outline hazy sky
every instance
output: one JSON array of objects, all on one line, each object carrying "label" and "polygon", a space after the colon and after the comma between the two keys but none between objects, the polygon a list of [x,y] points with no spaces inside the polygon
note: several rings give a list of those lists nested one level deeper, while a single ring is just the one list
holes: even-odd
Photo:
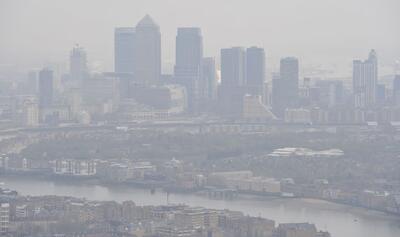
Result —
[{"label": "hazy sky", "polygon": [[162,34],[162,50],[164,67],[168,68],[174,61],[176,27],[182,26],[198,26],[202,28],[206,56],[218,56],[220,48],[234,46],[250,46],[255,45],[264,47],[267,53],[269,67],[275,67],[282,56],[298,56],[303,65],[312,64],[336,65],[342,68],[349,68],[352,58],[365,58],[370,48],[375,48],[378,52],[381,64],[393,65],[395,60],[400,57],[400,0],[112,0],[0,0],[0,64],[17,64],[26,67],[39,67],[51,62],[67,63],[69,51],[76,42],[86,48],[90,62],[99,65],[106,70],[113,70],[113,27],[126,26],[134,26],[147,12],[159,23]]}]

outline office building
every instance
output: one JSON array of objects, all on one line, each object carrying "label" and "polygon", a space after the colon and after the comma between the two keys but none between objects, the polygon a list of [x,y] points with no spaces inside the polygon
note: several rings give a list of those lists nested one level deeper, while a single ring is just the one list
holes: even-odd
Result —
[{"label": "office building", "polygon": [[221,49],[221,87],[231,87],[244,86],[245,82],[246,74],[246,54],[244,48],[240,47]]},{"label": "office building", "polygon": [[114,71],[118,73],[134,73],[135,61],[135,52],[134,48],[135,40],[135,28],[131,27],[121,27],[115,29],[114,34]]},{"label": "office building", "polygon": [[368,59],[364,61],[358,60],[353,60],[353,83],[354,105],[357,108],[370,108],[374,106],[376,102],[376,90],[378,78],[378,73],[377,56],[375,50],[371,50]]},{"label": "office building", "polygon": [[53,102],[53,90],[54,92],[53,85],[53,71],[48,69],[44,69],[39,72],[39,107],[42,109],[48,108],[52,106]]},{"label": "office building", "polygon": [[273,107],[273,111],[276,116],[283,118],[284,112],[287,108],[293,108],[297,107],[299,100],[298,96],[299,92],[299,66],[298,59],[293,57],[289,57],[281,59],[280,64],[280,71],[279,76],[275,75],[273,78],[272,101]]},{"label": "office building", "polygon": [[399,106],[400,104],[400,75],[396,75],[393,81],[393,101],[395,106]]},{"label": "office building", "polygon": [[159,27],[152,18],[148,14],[136,25],[134,49],[134,68],[135,80],[139,83],[147,85],[152,85],[160,83],[161,69],[161,35]]},{"label": "office building", "polygon": [[337,80],[317,80],[314,88],[308,88],[308,97],[313,105],[323,108],[330,108],[339,106],[344,104],[344,90],[343,81]]},{"label": "office building", "polygon": [[246,83],[247,93],[254,95],[263,95],[263,92],[265,80],[265,53],[263,48],[251,47],[246,50]]},{"label": "office building", "polygon": [[187,104],[188,108],[188,112],[193,113],[198,109],[198,103],[202,95],[200,92],[200,88],[204,89],[204,84],[201,79],[203,52],[203,41],[200,28],[193,28],[186,27],[184,28],[178,28],[176,39],[176,63],[174,69],[175,78],[176,82],[186,87],[188,100]]},{"label": "office building", "polygon": [[39,110],[38,106],[37,101],[31,98],[32,99],[26,99],[23,103],[22,123],[25,126],[30,127],[34,127],[38,125],[39,123]]},{"label": "office building", "polygon": [[376,87],[376,93],[375,104],[378,106],[384,106],[386,102],[386,88],[385,84],[377,84]]},{"label": "office building", "polygon": [[88,77],[87,59],[86,52],[83,48],[78,45],[77,45],[71,50],[70,55],[70,79],[73,80],[78,81],[80,82]]},{"label": "office building", "polygon": [[221,107],[220,112],[224,115],[230,117],[236,117],[241,116],[242,112],[243,104],[243,97],[245,93],[246,64],[246,53],[244,48],[240,47],[221,49],[221,84],[219,92],[219,99]]},{"label": "office building", "polygon": [[206,57],[208,58],[203,58],[202,63],[202,78],[203,84],[202,82],[203,87],[200,88],[200,93],[202,93],[202,97],[203,97],[210,101],[211,100],[215,100],[217,97],[217,74],[216,70],[215,59],[211,57]]},{"label": "office building", "polygon": [[37,94],[38,90],[38,72],[33,70],[31,71],[29,71],[27,78],[27,92],[30,94]]}]

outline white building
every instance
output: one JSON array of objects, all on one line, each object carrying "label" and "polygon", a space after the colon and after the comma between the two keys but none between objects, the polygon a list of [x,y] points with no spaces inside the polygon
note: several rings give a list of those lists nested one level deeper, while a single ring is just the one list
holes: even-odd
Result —
[{"label": "white building", "polygon": [[1,203],[0,206],[0,235],[3,235],[8,233],[9,232],[10,216],[10,207],[9,203]]},{"label": "white building", "polygon": [[39,122],[39,113],[38,104],[33,102],[25,105],[24,112],[24,125],[29,127],[33,127],[38,126]]},{"label": "white building", "polygon": [[83,176],[94,176],[96,173],[96,162],[92,160],[87,161],[73,160],[55,160],[54,163],[53,170],[54,174],[61,175]]},{"label": "white building", "polygon": [[286,123],[296,123],[307,124],[311,123],[311,111],[307,109],[304,109],[300,108],[298,109],[286,109],[285,112],[284,118]]}]

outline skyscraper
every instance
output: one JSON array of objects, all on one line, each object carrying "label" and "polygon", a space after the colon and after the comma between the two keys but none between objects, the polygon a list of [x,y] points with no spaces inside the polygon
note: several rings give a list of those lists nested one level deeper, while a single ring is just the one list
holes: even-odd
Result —
[{"label": "skyscraper", "polygon": [[135,40],[134,47],[134,68],[135,80],[140,83],[147,85],[152,85],[156,84],[160,82],[161,70],[161,35],[159,27],[149,15],[146,15],[136,26]]},{"label": "skyscraper", "polygon": [[399,106],[400,104],[400,75],[396,75],[393,81],[393,99],[394,105]]},{"label": "skyscraper", "polygon": [[121,27],[115,29],[114,34],[114,68],[115,72],[120,73],[134,73],[135,52],[134,48],[135,40],[135,28],[131,27]]},{"label": "skyscraper", "polygon": [[293,57],[289,57],[281,59],[280,64],[280,79],[286,82],[287,82],[287,91],[288,96],[289,96],[294,99],[297,99],[298,94],[299,80],[299,66],[298,59]]},{"label": "skyscraper", "polygon": [[243,104],[243,97],[245,93],[245,89],[246,67],[246,53],[243,47],[235,47],[231,48],[221,49],[221,84],[219,94],[219,99],[221,106],[221,112],[225,115],[231,117],[235,117],[239,116],[242,112]]},{"label": "skyscraper", "polygon": [[293,57],[289,57],[281,59],[280,64],[280,71],[279,76],[273,78],[272,102],[273,106],[273,111],[275,115],[282,118],[284,115],[284,111],[288,108],[293,108],[297,106],[298,102],[299,70],[299,66],[298,59]]},{"label": "skyscraper", "polygon": [[265,53],[263,48],[251,47],[246,50],[246,83],[247,93],[254,95],[263,95],[264,86],[265,80]]},{"label": "skyscraper", "polygon": [[221,49],[221,87],[233,87],[244,86],[245,82],[246,74],[246,53],[243,47],[234,47],[232,48]]},{"label": "skyscraper", "polygon": [[204,87],[200,88],[200,92],[201,90],[203,94],[203,97],[210,101],[211,100],[215,100],[217,96],[217,75],[215,63],[215,59],[211,57],[206,57],[208,58],[203,58],[202,63],[202,80]]},{"label": "skyscraper", "polygon": [[36,71],[31,71],[28,73],[27,80],[27,85],[28,93],[35,94],[37,94],[38,84],[38,72]]},{"label": "skyscraper", "polygon": [[201,75],[203,52],[203,41],[200,28],[196,28],[178,28],[176,39],[176,62],[174,70],[175,80],[180,84],[186,87],[188,98],[188,112],[195,112],[197,109],[198,100],[200,99],[200,88],[203,87],[201,79]]},{"label": "skyscraper", "polygon": [[39,106],[41,109],[50,108],[53,102],[53,71],[52,71],[48,69],[44,69],[39,72]]},{"label": "skyscraper", "polygon": [[354,102],[354,106],[358,108],[369,108],[375,105],[376,101],[376,91],[378,76],[377,56],[375,50],[371,50],[368,59],[364,61],[358,60],[353,60],[353,86]]},{"label": "skyscraper", "polygon": [[78,45],[77,45],[71,50],[70,57],[70,76],[72,80],[81,81],[85,79],[83,78],[86,78],[88,74],[87,62],[87,58],[86,53],[84,49]]}]

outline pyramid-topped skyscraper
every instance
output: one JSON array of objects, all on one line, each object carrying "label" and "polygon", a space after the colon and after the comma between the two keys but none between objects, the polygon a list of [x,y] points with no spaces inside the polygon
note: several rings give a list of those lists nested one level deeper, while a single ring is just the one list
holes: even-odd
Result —
[{"label": "pyramid-topped skyscraper", "polygon": [[135,45],[134,49],[135,53],[135,68],[134,72],[136,81],[143,84],[148,85],[152,85],[160,83],[161,67],[161,35],[159,27],[152,18],[151,16],[147,15],[142,18],[136,26],[135,37]]},{"label": "pyramid-topped skyscraper", "polygon": [[159,26],[158,25],[150,15],[146,14],[138,23],[136,26],[137,27],[144,27],[155,28],[159,28]]}]

